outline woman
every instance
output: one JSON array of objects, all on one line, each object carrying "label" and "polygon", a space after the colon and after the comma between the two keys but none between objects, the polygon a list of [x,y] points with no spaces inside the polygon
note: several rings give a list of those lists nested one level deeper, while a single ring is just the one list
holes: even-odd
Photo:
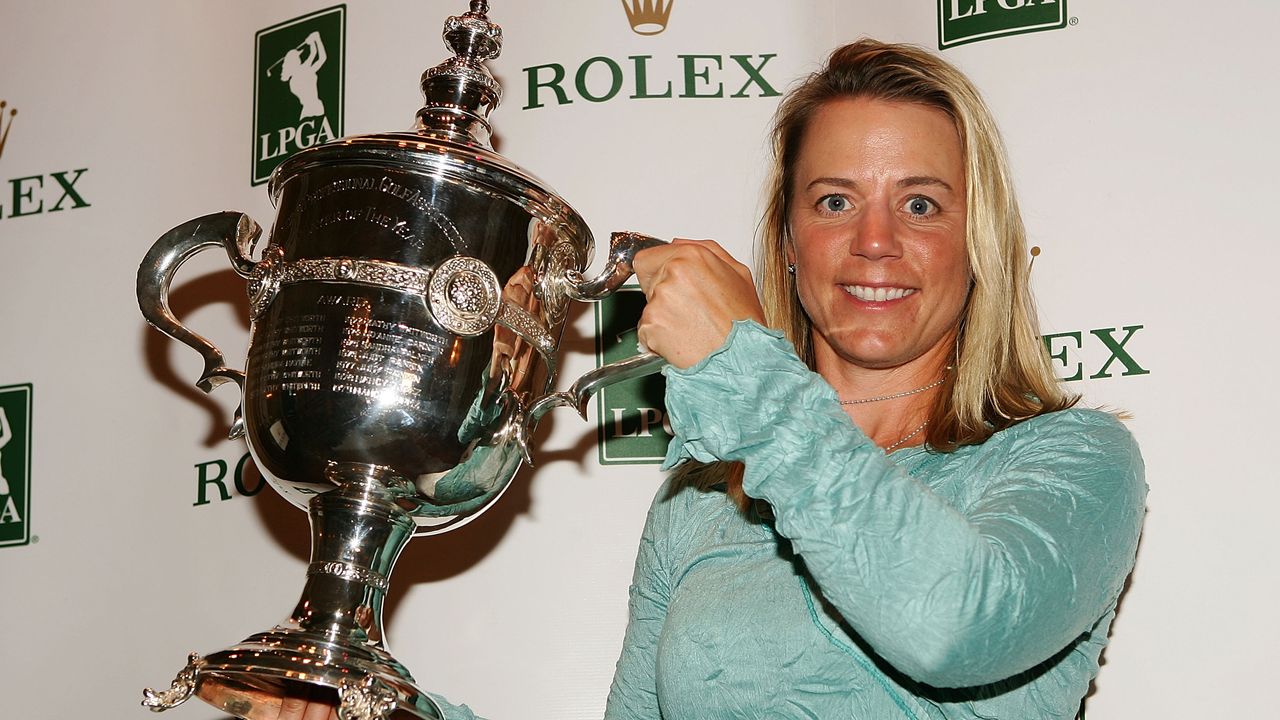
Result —
[{"label": "woman", "polygon": [[[775,118],[775,169],[763,236],[760,304],[750,272],[713,242],[680,241],[640,253],[633,266],[649,300],[638,331],[642,342],[669,361],[667,403],[676,432],[666,466],[679,465],[651,508],[637,560],[628,628],[606,713],[613,720],[765,718],[1010,718],[1072,718],[1093,677],[1123,583],[1133,564],[1145,497],[1141,460],[1130,436],[1110,414],[1076,409],[1053,377],[1039,340],[1027,279],[1024,233],[995,125],[973,86],[955,69],[920,49],[864,41],[836,50],[825,67],[787,97]],[[330,708],[291,699],[280,717],[325,718]],[[449,719],[474,717],[441,701]]]},{"label": "woman", "polygon": [[684,241],[638,254],[634,268],[649,301],[638,331],[642,343],[669,360],[667,403],[675,433],[666,466],[680,465],[650,511],[632,586],[630,623],[606,713],[607,718],[1071,718],[1081,708],[1135,553],[1146,494],[1141,459],[1129,434],[1109,414],[1077,409],[1056,383],[1042,349],[1028,286],[1024,234],[996,126],[973,86],[955,68],[916,48],[864,41],[845,47],[783,102],[775,119],[775,169],[763,236],[760,305],[749,271],[714,243]]}]

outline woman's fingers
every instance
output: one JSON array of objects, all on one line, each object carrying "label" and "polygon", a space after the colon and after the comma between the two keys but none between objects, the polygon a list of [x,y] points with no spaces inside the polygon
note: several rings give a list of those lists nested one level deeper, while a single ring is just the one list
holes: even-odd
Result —
[{"label": "woman's fingers", "polygon": [[310,701],[306,698],[290,697],[283,698],[277,720],[301,720]]},{"label": "woman's fingers", "polygon": [[705,251],[710,252],[745,279],[752,280],[751,271],[749,267],[739,261],[714,240],[699,240],[680,238],[675,238],[672,243],[679,244],[689,244],[699,246]]},{"label": "woman's fingers", "polygon": [[277,720],[338,720],[337,711],[332,702],[322,702],[314,700],[309,695],[302,697],[283,697]]},{"label": "woman's fingers", "polygon": [[714,241],[699,241],[678,239],[667,245],[644,250],[636,255],[633,265],[637,279],[646,294],[647,304],[638,329],[639,340],[646,346],[677,367],[690,367],[723,344],[734,321],[750,319],[763,323],[763,314],[749,269]]},{"label": "woman's fingers", "polygon": [[337,711],[332,705],[316,702],[312,702],[307,708],[302,720],[337,720]]}]

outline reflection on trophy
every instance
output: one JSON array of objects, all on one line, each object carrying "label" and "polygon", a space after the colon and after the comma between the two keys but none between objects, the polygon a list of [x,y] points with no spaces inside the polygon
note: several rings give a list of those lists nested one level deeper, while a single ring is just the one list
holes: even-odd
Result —
[{"label": "reflection on trophy", "polygon": [[[500,99],[500,87],[481,63],[499,55],[502,30],[487,20],[488,2],[473,0],[469,12],[446,21],[444,38],[456,56],[423,74],[424,103],[412,132],[351,137],[301,151],[274,171],[269,187],[278,215],[260,260],[251,259],[261,230],[249,217],[231,211],[209,215],[178,226],[157,240],[138,270],[138,301],[149,323],[203,355],[206,369],[196,385],[207,392],[229,380],[241,386],[244,396],[230,435],[244,435],[254,459],[271,485],[294,505],[309,509],[313,552],[301,598],[286,621],[225,651],[192,657],[169,689],[145,692],[144,706],[164,711],[195,695],[223,711],[247,719],[275,718],[284,696],[329,693],[342,719],[441,718],[440,710],[383,644],[382,606],[394,561],[410,538],[459,528],[496,502],[527,455],[529,434],[540,416],[559,404],[585,411],[586,400],[598,386],[653,372],[662,362],[650,353],[594,371],[561,394],[550,392],[557,374],[556,351],[570,300],[599,300],[626,281],[634,252],[661,241],[629,233],[615,234],[605,269],[591,281],[580,275],[592,256],[593,238],[582,218],[544,184],[491,150],[488,114]],[[181,324],[167,308],[168,287],[177,268],[193,254],[214,245],[224,247],[235,270],[248,280],[252,321],[246,371],[228,368],[216,347]]]}]

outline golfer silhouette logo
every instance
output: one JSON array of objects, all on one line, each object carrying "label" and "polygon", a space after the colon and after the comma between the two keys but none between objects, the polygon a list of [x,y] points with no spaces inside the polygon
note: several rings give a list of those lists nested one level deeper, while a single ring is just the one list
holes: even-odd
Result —
[{"label": "golfer silhouette logo", "polygon": [[278,79],[287,83],[290,91],[301,104],[299,119],[325,115],[326,110],[318,91],[318,72],[325,62],[327,57],[324,45],[318,32],[312,31],[300,45],[290,50],[279,60],[268,69],[267,74],[271,76],[278,71]]},{"label": "golfer silhouette logo", "polygon": [[11,494],[10,486],[3,474],[3,459],[2,451],[4,447],[12,438],[12,433],[4,407],[0,407],[0,496],[7,496]]}]

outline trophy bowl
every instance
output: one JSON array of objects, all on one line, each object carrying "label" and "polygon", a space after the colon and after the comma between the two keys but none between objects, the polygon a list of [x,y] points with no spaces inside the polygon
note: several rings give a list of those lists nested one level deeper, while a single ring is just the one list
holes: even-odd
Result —
[{"label": "trophy bowl", "polygon": [[[144,690],[144,705],[160,711],[195,696],[230,714],[254,720],[275,719],[285,697],[315,698],[335,705],[342,720],[397,717],[440,718],[441,710],[385,647],[381,612],[393,564],[410,538],[459,528],[496,502],[529,452],[528,438],[539,417],[554,406],[571,405],[585,416],[585,402],[598,386],[653,372],[662,361],[649,353],[594,371],[563,393],[550,392],[557,375],[557,349],[570,301],[606,298],[628,278],[634,253],[662,241],[631,233],[614,233],[605,268],[594,280],[581,277],[593,251],[593,236],[582,218],[546,185],[491,149],[488,116],[501,90],[482,63],[500,51],[501,30],[487,19],[488,2],[472,1],[470,12],[447,20],[444,37],[455,56],[423,74],[424,105],[412,131],[348,137],[299,152],[275,169],[268,190],[277,210],[269,240],[254,260],[261,228],[244,214],[223,211],[185,222],[157,239],[138,269],[138,304],[150,324],[200,353],[206,364],[197,386],[207,392],[228,381],[240,385],[243,397],[230,436],[244,436],[255,462],[275,491],[310,514],[313,547],[302,596],[287,620],[222,652],[192,656],[168,690]],[[175,271],[195,253],[220,245],[247,284],[252,319],[246,370],[228,368],[220,351],[173,316],[166,299]]]}]

